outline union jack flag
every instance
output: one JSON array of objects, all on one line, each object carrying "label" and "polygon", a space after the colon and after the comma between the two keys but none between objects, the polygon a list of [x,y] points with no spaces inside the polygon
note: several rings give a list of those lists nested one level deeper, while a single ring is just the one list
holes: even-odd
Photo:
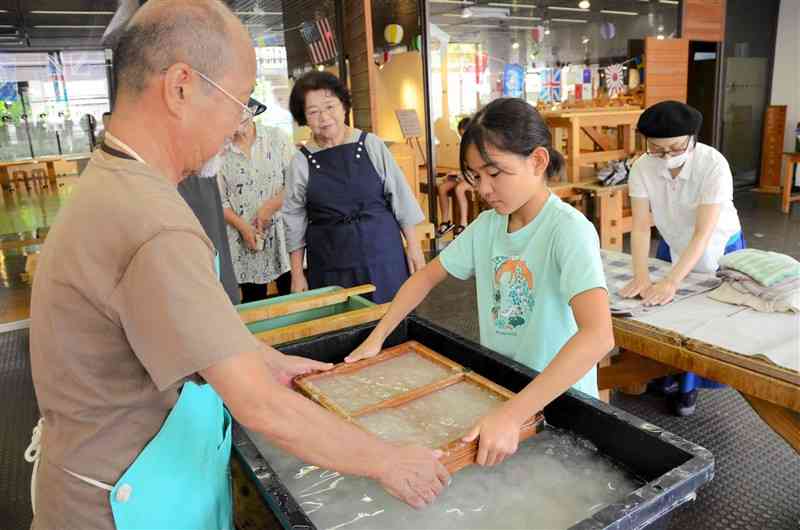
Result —
[{"label": "union jack flag", "polygon": [[542,87],[540,93],[540,99],[546,102],[560,102],[562,99],[562,73],[560,68],[548,68],[544,70]]},{"label": "union jack flag", "polygon": [[337,53],[335,36],[327,17],[317,19],[313,22],[304,22],[300,30],[303,38],[308,48],[311,59],[314,65],[326,63],[334,59]]}]

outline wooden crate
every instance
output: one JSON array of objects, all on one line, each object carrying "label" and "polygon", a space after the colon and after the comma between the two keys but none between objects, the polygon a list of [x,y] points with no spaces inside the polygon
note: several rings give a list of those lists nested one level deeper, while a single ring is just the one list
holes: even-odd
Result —
[{"label": "wooden crate", "polygon": [[[299,376],[294,382],[296,387],[307,396],[343,418],[368,431],[360,419],[376,412],[399,408],[410,404],[422,398],[433,395],[459,383],[469,383],[494,396],[503,402],[513,397],[514,393],[471,371],[415,341],[409,341],[395,347],[384,350],[377,356],[350,364],[340,364],[328,372]],[[410,354],[416,354],[440,368],[444,368],[440,376],[433,382],[402,391],[385,399],[364,405],[356,410],[350,410],[327,395],[314,383],[325,379],[348,374],[359,373],[365,369]],[[461,439],[467,432],[461,432],[438,447],[445,453],[442,460],[449,472],[453,473],[476,462],[478,450],[478,440],[466,444]],[[544,418],[542,412],[537,412],[521,427],[520,440],[527,439],[541,430]]]}]

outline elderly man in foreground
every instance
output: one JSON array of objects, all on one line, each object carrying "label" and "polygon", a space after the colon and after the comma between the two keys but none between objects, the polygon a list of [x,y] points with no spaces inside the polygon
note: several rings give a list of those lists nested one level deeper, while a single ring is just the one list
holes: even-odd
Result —
[{"label": "elderly man in foreground", "polygon": [[242,324],[215,274],[215,249],[175,187],[185,176],[200,171],[242,124],[252,117],[245,104],[254,86],[256,63],[249,36],[236,17],[218,0],[162,0],[146,3],[122,32],[115,53],[118,94],[104,144],[90,162],[74,195],[61,213],[44,246],[33,292],[31,342],[33,377],[44,424],[36,485],[34,529],[232,528],[229,464],[231,419],[223,403],[240,423],[308,462],[342,472],[375,478],[391,493],[417,508],[433,501],[449,479],[436,451],[418,447],[394,447],[339,419],[285,387],[294,375],[331,367],[314,361],[286,356],[259,343]]}]

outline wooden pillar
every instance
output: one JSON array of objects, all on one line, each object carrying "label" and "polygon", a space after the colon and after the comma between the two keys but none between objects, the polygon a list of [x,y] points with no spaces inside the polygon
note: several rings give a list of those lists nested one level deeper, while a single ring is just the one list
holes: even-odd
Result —
[{"label": "wooden pillar", "polygon": [[362,130],[372,132],[377,130],[376,94],[377,84],[377,68],[374,62],[374,54],[371,0],[343,0],[344,6],[344,18],[343,22],[345,39],[343,46],[345,54],[349,57],[349,69],[353,110],[353,126]]}]

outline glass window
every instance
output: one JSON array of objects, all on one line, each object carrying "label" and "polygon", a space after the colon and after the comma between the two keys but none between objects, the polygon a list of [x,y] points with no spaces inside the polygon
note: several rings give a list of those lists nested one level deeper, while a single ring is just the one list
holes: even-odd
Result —
[{"label": "glass window", "polygon": [[86,153],[90,151],[91,135],[88,125],[90,120],[102,125],[102,114],[110,109],[105,53],[101,50],[88,51],[20,52],[0,53],[0,112],[2,121],[0,158],[7,160],[65,154]]}]

